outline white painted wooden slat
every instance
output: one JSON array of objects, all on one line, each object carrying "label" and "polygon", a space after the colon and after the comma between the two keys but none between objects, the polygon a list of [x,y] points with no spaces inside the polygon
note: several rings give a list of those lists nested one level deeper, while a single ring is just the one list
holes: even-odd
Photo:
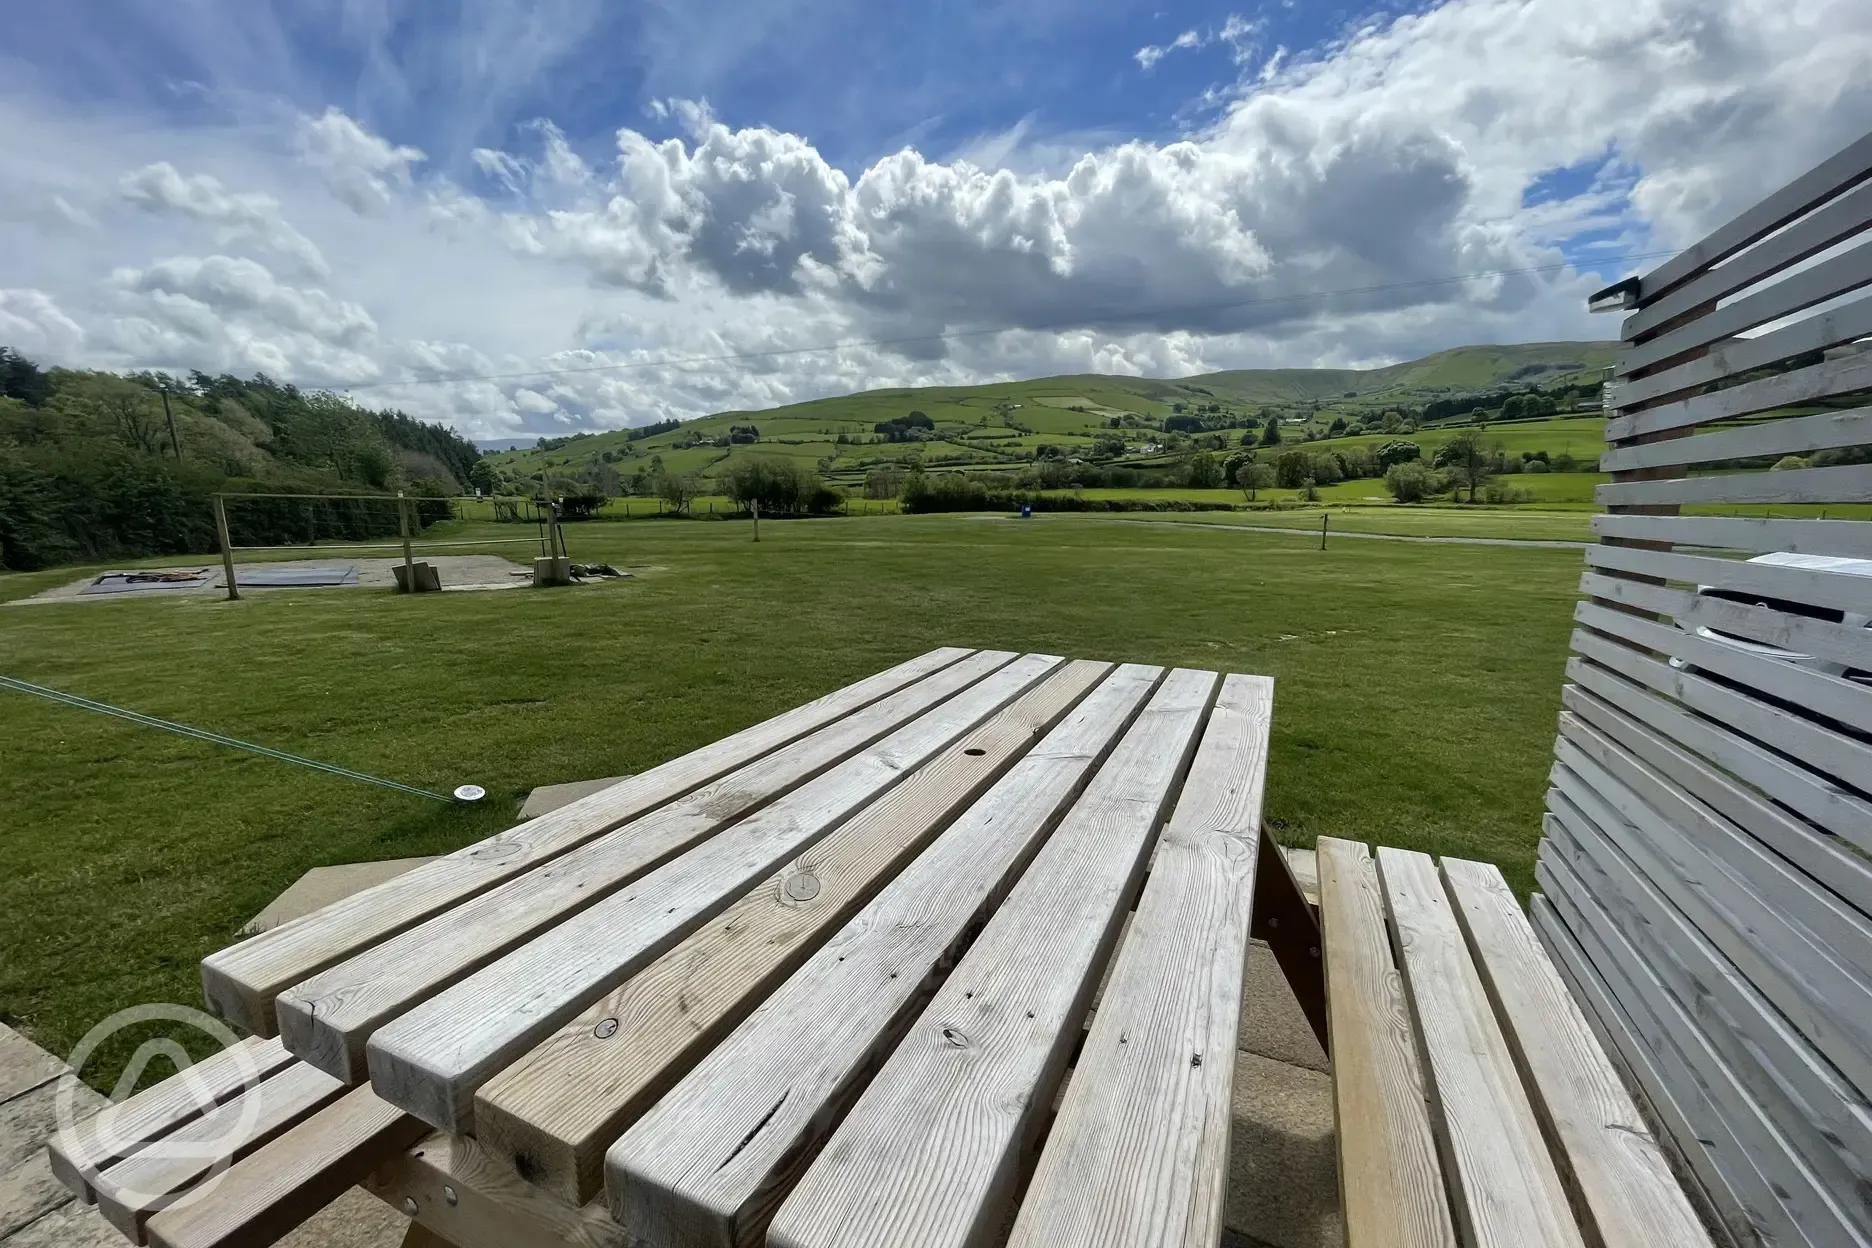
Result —
[{"label": "white painted wooden slat", "polygon": [[1872,225],[1872,187],[1862,184],[1787,228],[1682,285],[1625,319],[1620,337],[1634,342],[1669,321],[1706,303],[1731,295],[1837,244]]},{"label": "white painted wooden slat", "polygon": [[1566,1166],[1568,1182],[1590,1214],[1600,1242],[1610,1248],[1710,1248],[1711,1240],[1671,1172],[1667,1160],[1555,968],[1544,953],[1506,881],[1493,865],[1444,857],[1440,862],[1446,888],[1534,1100],[1535,1108]]},{"label": "white painted wooden slat", "polygon": [[1362,843],[1321,836],[1317,843],[1320,908],[1338,1148],[1338,1170],[1347,1248],[1455,1248],[1454,1229],[1430,1117],[1422,1061],[1394,955],[1375,863]]},{"label": "white painted wooden slat", "polygon": [[51,1169],[60,1182],[86,1203],[97,1201],[93,1184],[101,1171],[263,1081],[293,1061],[279,1041],[251,1038],[231,1046],[118,1103],[104,1105],[94,1116],[62,1128],[47,1144]]},{"label": "white painted wooden slat", "polygon": [[1030,749],[1035,742],[1111,672],[1111,664],[1080,660],[1067,666],[950,747],[914,775],[749,891],[723,913],[613,992],[606,994],[547,1040],[480,1088],[475,1099],[475,1136],[484,1148],[512,1164],[527,1180],[579,1205],[601,1192],[604,1150],[902,868]]},{"label": "white painted wooden slat", "polygon": [[[1719,390],[1661,404],[1636,412],[1614,410],[1633,407],[1685,387],[1676,380],[1681,368],[1655,378],[1623,383],[1615,395],[1606,428],[1606,441],[1616,445],[1631,438],[1758,413],[1860,391],[1872,385],[1872,354],[1856,353],[1779,374],[1770,375]],[[1723,374],[1711,366],[1710,374],[1684,385],[1699,385],[1719,379]]]},{"label": "white painted wooden slat", "polygon": [[1691,584],[1702,584],[1863,614],[1872,614],[1872,578],[1811,569],[1604,545],[1588,546],[1584,557],[1591,566]]},{"label": "white painted wooden slat", "polygon": [[1574,618],[1581,624],[1644,649],[1684,661],[1700,674],[1719,676],[1781,701],[1794,703],[1809,713],[1872,733],[1872,688],[1782,659],[1772,658],[1700,636],[1685,629],[1655,622],[1627,612],[1582,601],[1575,606]]},{"label": "white painted wooden slat", "polygon": [[1841,838],[1831,835],[1741,785],[1693,753],[1679,748],[1659,733],[1632,719],[1580,686],[1569,684],[1563,691],[1563,718],[1575,714],[1745,830],[1863,913],[1872,915],[1872,862],[1853,852]]},{"label": "white painted wooden slat", "polygon": [[1711,342],[1726,339],[1799,312],[1872,282],[1872,248],[1860,245],[1740,297],[1677,328],[1621,351],[1614,372],[1621,377],[1670,359]]},{"label": "white painted wooden slat", "polygon": [[1738,1088],[1705,1039],[1582,884],[1560,864],[1543,859],[1537,866],[1537,877],[1569,928],[1580,938],[1594,967],[1605,977],[1644,1047],[1658,1057],[1658,1066],[1696,1128],[1689,1138],[1713,1163],[1719,1186],[1735,1193],[1742,1207],[1745,1243],[1763,1236],[1776,1245],[1827,1248],[1840,1241],[1810,1238],[1781,1193],[1795,1190],[1769,1175],[1791,1169],[1797,1186],[1811,1186],[1811,1174],[1802,1180],[1803,1169],[1756,1106]]},{"label": "white painted wooden slat", "polygon": [[1723,225],[1642,277],[1640,300],[1648,306],[1698,274],[1714,266],[1872,176],[1872,135],[1858,140],[1741,213]]},{"label": "white painted wooden slat", "polygon": [[[918,1248],[974,1244],[1004,1224],[1020,1158],[1042,1124],[1148,861],[1152,838],[1176,794],[1178,777],[1189,764],[1216,684],[1215,673],[1180,670],[1168,676],[1157,706],[1177,708],[1147,751],[1121,750],[1102,771],[859,1098],[775,1215],[766,1242],[773,1248],[867,1248],[879,1244]],[[1209,768],[1232,772],[1236,761],[1215,750],[1191,776],[1199,797],[1216,779]]]},{"label": "white painted wooden slat", "polygon": [[919,1009],[1039,850],[1068,810],[1121,810],[1133,792],[1119,783],[1174,748],[1190,680],[1162,689],[1134,724],[1129,722],[1162,669],[1126,667],[1091,697],[784,985],[611,1149],[607,1157],[607,1195],[614,1211],[652,1242],[696,1235],[699,1242],[739,1242],[762,1235],[774,1209]]},{"label": "white painted wooden slat", "polygon": [[[1748,1218],[1692,1126],[1690,1117],[1630,1022],[1547,894],[1537,893],[1530,898],[1529,919],[1574,996],[1583,1005],[1600,1042],[1625,1074],[1627,1086],[1640,1089],[1652,1118],[1662,1126],[1667,1140],[1692,1141],[1690,1149],[1674,1148],[1693,1190],[1722,1221],[1732,1238],[1753,1232]],[[1695,1095],[1683,1099],[1694,1104],[1694,1112],[1708,1114],[1707,1104]],[[1546,863],[1537,861],[1537,877],[1548,888]]]},{"label": "white painted wooden slat", "polygon": [[[1567,666],[1567,677],[1652,728],[1691,749],[1819,826],[1872,854],[1872,804],[1845,787],[1703,717],[1688,713],[1682,706],[1653,695],[1642,686],[1594,662],[1572,659]],[[1627,667],[1647,684],[1671,691],[1657,665],[1640,662]]]},{"label": "white painted wooden slat", "polygon": [[[1616,395],[1621,409],[1748,372],[1754,369],[1852,341],[1872,333],[1872,298],[1862,298],[1751,339],[1734,339],[1712,346],[1706,355],[1641,379],[1625,381]],[[1798,384],[1786,388],[1798,390]]]},{"label": "white painted wooden slat", "polygon": [[1602,472],[1617,473],[1648,468],[1789,455],[1804,455],[1814,451],[1872,445],[1872,407],[1757,423],[1702,434],[1613,448],[1600,456],[1599,467]]},{"label": "white painted wooden slat", "polygon": [[172,1204],[212,1170],[239,1159],[344,1093],[343,1084],[302,1063],[293,1063],[235,1099],[221,1105],[104,1171],[94,1183],[98,1208],[112,1225],[136,1244],[145,1243],[145,1226],[153,1213]]},{"label": "white painted wooden slat", "polygon": [[616,987],[730,904],[754,884],[888,791],[1064,663],[1058,656],[1029,655],[1012,662],[837,766],[587,909],[569,918],[374,1032],[367,1047],[371,1081],[380,1096],[440,1129],[463,1133],[472,1127],[473,1094],[486,1079],[503,1069],[605,992]]},{"label": "white painted wooden slat", "polygon": [[[1872,628],[1846,625],[1707,595],[1699,595],[1665,586],[1588,572],[1582,577],[1580,589],[1591,597],[1657,613],[1680,625],[1707,628],[1783,648],[1791,652],[1872,672]],[[1872,689],[1865,689],[1862,695],[1872,699]]]},{"label": "white painted wooden slat", "polygon": [[1399,964],[1420,1037],[1454,1211],[1466,1242],[1480,1248],[1582,1248],[1584,1243],[1534,1112],[1432,860],[1427,855],[1380,846],[1378,870],[1399,949]]},{"label": "white painted wooden slat", "polygon": [[778,797],[816,777],[1015,659],[1010,651],[988,651],[974,655],[615,830],[531,872],[508,881],[290,988],[278,998],[277,1011],[286,1043],[296,1055],[353,1084],[367,1078],[366,1042],[375,1029],[484,965],[538,931],[594,903]]},{"label": "white painted wooden slat", "polygon": [[1830,731],[1708,678],[1652,660],[1617,642],[1577,629],[1572,638],[1572,650],[1603,666],[1671,696],[1727,726],[1792,755],[1800,762],[1833,778],[1872,776],[1872,748],[1852,736]]},{"label": "white painted wooden slat", "polygon": [[1674,543],[1681,546],[1728,549],[1753,553],[1785,552],[1863,558],[1872,558],[1872,526],[1860,521],[1816,519],[1788,519],[1620,514],[1596,514],[1590,523],[1595,536]]},{"label": "white painted wooden slat", "polygon": [[1008,1239],[1008,1248],[1213,1248],[1222,1233],[1232,1128],[1231,1093],[1255,880],[1274,686],[1265,676],[1228,675],[1169,823],[1160,836],[1145,887]]},{"label": "white painted wooden slat", "polygon": [[930,652],[668,762],[545,815],[209,956],[202,964],[204,990],[211,1006],[249,1031],[264,1036],[276,1035],[274,1000],[281,991],[363,949],[581,845],[598,836],[963,660],[971,651],[947,646]]},{"label": "white painted wooden slat", "polygon": [[[1713,903],[1736,926],[1747,927],[1747,911],[1758,905],[1774,917],[1768,928],[1786,927],[1788,956],[1804,953],[1809,945],[1859,987],[1855,990],[1872,996],[1872,921],[1831,893],[1629,751],[1579,717],[1563,714],[1560,756],[1569,755],[1569,748],[1581,751],[1642,803],[1642,809],[1627,810],[1626,795],[1603,790],[1600,794],[1638,827],[1654,816],[1664,820],[1673,833],[1695,847],[1696,854],[1717,861],[1735,877],[1747,898],[1739,907]],[[1850,999],[1855,989],[1849,984],[1839,988],[1843,998]],[[1703,864],[1700,856],[1692,863],[1701,871]],[[1696,889],[1700,883],[1693,879],[1686,886]]]},{"label": "white painted wooden slat", "polygon": [[1603,506],[1701,503],[1802,504],[1854,503],[1872,501],[1872,465],[1844,466],[1741,473],[1723,473],[1670,480],[1608,483],[1595,486],[1595,500]]},{"label": "white painted wooden slat", "polygon": [[[1821,1181],[1833,1191],[1864,1190],[1872,1180],[1872,1116],[1863,1099],[1695,927],[1615,850],[1588,825],[1569,826],[1553,816],[1556,832],[1543,852],[1566,863],[1606,910],[1609,920],[1673,995],[1741,1086]],[[1865,1231],[1868,1211],[1848,1206],[1848,1213]]]},{"label": "white painted wooden slat", "polygon": [[1702,850],[1572,741],[1564,738],[1557,744],[1554,789],[1627,855],[1677,908],[1787,1016],[1790,1022],[1859,1087],[1872,1087],[1872,1047],[1866,1040],[1872,1029],[1872,994],[1863,978],[1835,959],[1834,952],[1750,890],[1748,881]]}]

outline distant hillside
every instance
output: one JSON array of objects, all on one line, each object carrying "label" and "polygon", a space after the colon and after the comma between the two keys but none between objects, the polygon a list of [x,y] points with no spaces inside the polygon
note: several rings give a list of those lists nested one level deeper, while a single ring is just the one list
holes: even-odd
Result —
[{"label": "distant hillside", "polygon": [[[726,412],[652,430],[622,430],[547,440],[543,446],[493,454],[490,461],[511,479],[536,484],[544,472],[557,490],[581,483],[610,494],[625,492],[656,470],[714,478],[737,460],[755,454],[794,457],[835,483],[852,485],[878,464],[914,457],[926,467],[1004,468],[1032,460],[1038,447],[1051,445],[1072,455],[1089,450],[1101,434],[1121,433],[1134,445],[1150,442],[1169,418],[1201,411],[1211,427],[1243,427],[1269,418],[1323,428],[1336,419],[1376,421],[1386,411],[1420,422],[1437,402],[1536,390],[1564,394],[1595,389],[1616,345],[1608,341],[1459,347],[1413,361],[1370,370],[1316,369],[1233,370],[1172,380],[1083,374],[963,387],[927,387],[870,391],[753,412]],[[896,441],[877,427],[917,412],[927,417],[930,427]]]}]

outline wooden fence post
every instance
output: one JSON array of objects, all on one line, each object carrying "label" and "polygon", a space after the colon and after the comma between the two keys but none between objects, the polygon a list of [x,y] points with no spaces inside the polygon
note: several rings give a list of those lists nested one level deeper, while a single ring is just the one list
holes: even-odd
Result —
[{"label": "wooden fence post", "polygon": [[216,494],[214,498],[214,510],[219,542],[221,547],[228,601],[234,601],[239,599],[229,529],[226,516],[224,495]]},{"label": "wooden fence post", "polygon": [[405,576],[403,592],[414,593],[416,588],[411,547],[411,540],[408,504],[403,492],[399,490],[397,494],[399,527],[401,536]]}]

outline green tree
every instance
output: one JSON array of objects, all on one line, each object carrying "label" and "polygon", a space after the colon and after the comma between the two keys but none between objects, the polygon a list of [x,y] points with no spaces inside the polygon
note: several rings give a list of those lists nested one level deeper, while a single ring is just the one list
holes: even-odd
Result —
[{"label": "green tree", "polygon": [[470,472],[470,485],[485,495],[491,496],[504,493],[505,487],[500,471],[486,458],[477,460]]},{"label": "green tree", "polygon": [[1249,502],[1255,502],[1259,491],[1273,487],[1276,479],[1274,467],[1261,463],[1251,462],[1242,466],[1237,474],[1237,482]]},{"label": "green tree", "polygon": [[1278,415],[1270,414],[1265,420],[1260,439],[1260,445],[1269,447],[1279,445],[1282,439],[1279,419]]},{"label": "green tree", "polygon": [[1397,464],[1419,460],[1421,453],[1421,448],[1417,443],[1395,439],[1380,446],[1376,454],[1377,466],[1384,471]]},{"label": "green tree", "polygon": [[1312,458],[1307,452],[1300,450],[1291,450],[1281,454],[1275,464],[1276,484],[1282,488],[1299,488],[1303,481],[1312,477]]},{"label": "green tree", "polygon": [[699,481],[696,475],[664,471],[658,475],[655,486],[657,494],[672,513],[680,515],[688,511],[691,503],[700,491]]},{"label": "green tree", "polygon": [[1386,471],[1384,478],[1386,488],[1398,503],[1420,503],[1434,494],[1438,487],[1438,480],[1433,472],[1418,460],[1392,464]]},{"label": "green tree", "polygon": [[1495,455],[1486,443],[1481,429],[1469,428],[1461,431],[1438,449],[1434,466],[1450,469],[1454,486],[1468,491],[1468,503],[1476,502],[1479,486],[1496,475]]},{"label": "green tree", "polygon": [[1222,470],[1213,454],[1207,451],[1200,451],[1191,456],[1187,465],[1187,476],[1190,489],[1214,489],[1222,484]]}]

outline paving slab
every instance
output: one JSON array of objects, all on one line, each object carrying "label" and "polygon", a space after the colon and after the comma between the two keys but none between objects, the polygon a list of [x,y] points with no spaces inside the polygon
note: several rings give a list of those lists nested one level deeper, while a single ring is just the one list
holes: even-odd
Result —
[{"label": "paving slab", "polygon": [[290,1234],[277,1242],[277,1248],[400,1248],[412,1221],[385,1202],[361,1188],[353,1187]]},{"label": "paving slab", "polygon": [[9,1027],[0,1024],[0,1103],[58,1078],[69,1070],[64,1062]]},{"label": "paving slab", "polygon": [[1236,1058],[1229,1174],[1224,1223],[1242,1242],[1274,1248],[1342,1248],[1345,1242],[1336,1168],[1336,1136],[1330,1076],[1242,1051]]},{"label": "paving slab", "polygon": [[[73,1199],[72,1195],[53,1175],[43,1146],[59,1128],[57,1113],[59,1081],[54,1080],[0,1103],[0,1243],[12,1248],[9,1238]],[[83,1084],[73,1084],[72,1105],[77,1117],[84,1117],[103,1105],[104,1098]]]},{"label": "paving slab", "polygon": [[1237,1048],[1266,1058],[1323,1073],[1331,1071],[1329,1061],[1269,945],[1259,940],[1251,940],[1244,973],[1243,1000]]},{"label": "paving slab", "polygon": [[313,868],[305,873],[240,930],[242,935],[257,934],[317,910],[432,861],[434,857],[414,857],[401,859]]},{"label": "paving slab", "polygon": [[628,779],[628,774],[594,779],[539,786],[532,790],[522,806],[518,816],[522,821],[535,818]]},{"label": "paving slab", "polygon": [[4,1248],[126,1248],[128,1241],[108,1223],[96,1207],[70,1200],[0,1241]]}]

